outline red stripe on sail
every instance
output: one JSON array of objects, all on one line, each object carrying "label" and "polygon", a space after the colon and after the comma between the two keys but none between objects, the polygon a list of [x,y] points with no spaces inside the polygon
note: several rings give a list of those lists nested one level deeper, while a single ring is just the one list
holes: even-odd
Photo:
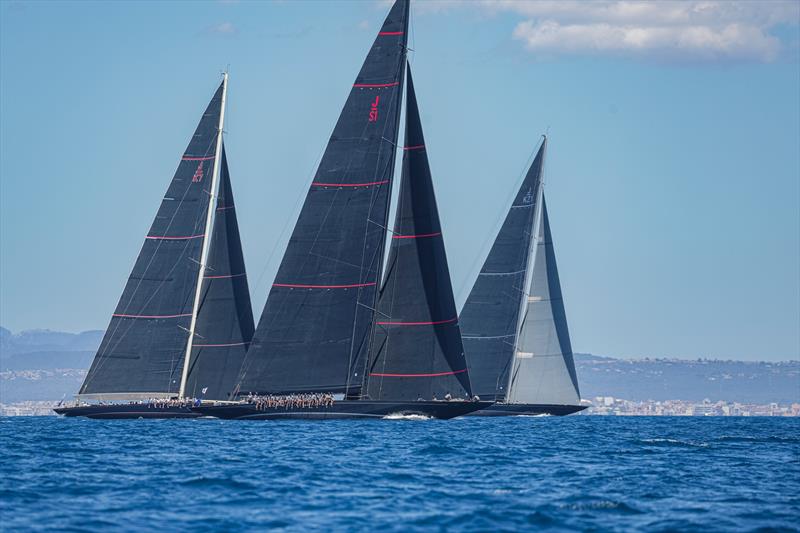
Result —
[{"label": "red stripe on sail", "polygon": [[377,285],[374,281],[373,283],[352,284],[346,285],[322,285],[300,284],[292,284],[274,283],[272,287],[295,288],[323,289],[330,289],[353,288],[372,286]]},{"label": "red stripe on sail", "polygon": [[409,146],[403,147],[403,150],[409,150],[424,149],[425,147],[425,145],[417,145],[413,146]]},{"label": "red stripe on sail", "polygon": [[403,35],[404,32],[400,31],[396,31],[394,32],[379,32],[378,36],[392,36]]},{"label": "red stripe on sail", "polygon": [[397,82],[388,83],[380,84],[354,84],[353,87],[356,88],[383,88],[397,86],[399,85],[399,81]]},{"label": "red stripe on sail", "polygon": [[409,235],[393,235],[392,239],[410,239],[423,238],[439,236],[441,235],[441,232],[434,233],[423,234]]},{"label": "red stripe on sail", "polygon": [[431,325],[438,325],[442,324],[453,323],[457,321],[457,317],[451,319],[438,321],[424,322],[393,322],[389,321],[385,322],[377,322],[377,324],[382,325],[391,325],[408,326]]},{"label": "red stripe on sail", "polygon": [[146,239],[155,240],[186,240],[205,237],[205,234],[198,234],[200,235],[184,236],[152,236],[150,235],[146,236]]},{"label": "red stripe on sail", "polygon": [[216,209],[217,211],[221,211],[231,209],[232,209],[236,206],[231,205],[230,206],[226,206],[218,207]]},{"label": "red stripe on sail", "polygon": [[358,183],[331,183],[313,182],[312,185],[315,186],[338,187],[352,187],[367,186],[380,185],[389,183],[389,180],[385,180],[383,181],[370,182]]},{"label": "red stripe on sail", "polygon": [[193,315],[191,313],[187,314],[165,315],[142,315],[120,314],[114,313],[111,317],[134,318],[155,319],[166,318],[170,318],[189,317]]},{"label": "red stripe on sail", "polygon": [[455,371],[436,373],[410,374],[383,373],[370,373],[370,376],[389,377],[436,377],[452,375],[463,373],[467,371],[466,367],[465,369]]},{"label": "red stripe on sail", "polygon": [[183,161],[202,161],[211,160],[215,158],[217,156],[211,155],[213,156],[190,156],[184,155],[182,158]]}]

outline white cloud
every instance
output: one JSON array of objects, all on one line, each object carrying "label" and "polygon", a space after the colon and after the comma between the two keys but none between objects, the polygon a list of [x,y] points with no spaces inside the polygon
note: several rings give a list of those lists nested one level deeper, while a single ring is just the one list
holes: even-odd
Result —
[{"label": "white cloud", "polygon": [[238,30],[233,23],[229,22],[223,22],[207,27],[205,30],[206,33],[211,34],[227,36],[238,34]]},{"label": "white cloud", "polygon": [[[600,0],[591,1],[563,0],[478,0],[459,3],[458,7],[478,7],[489,13],[507,12],[523,17],[513,30],[513,37],[522,42],[527,50],[536,54],[598,54],[700,61],[730,60],[771,61],[779,57],[783,44],[773,31],[778,25],[796,25],[800,23],[800,3],[796,0],[724,0],[720,1],[700,0],[630,0],[622,1]],[[439,7],[454,7],[452,0],[445,0]]]}]

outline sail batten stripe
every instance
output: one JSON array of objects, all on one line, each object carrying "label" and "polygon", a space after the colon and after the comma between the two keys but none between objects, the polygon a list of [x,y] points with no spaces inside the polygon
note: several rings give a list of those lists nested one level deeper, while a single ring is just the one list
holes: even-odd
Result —
[{"label": "sail batten stripe", "polygon": [[233,205],[229,205],[231,206],[227,206],[217,207],[216,209],[217,211],[221,211],[225,210],[234,209],[235,206]]},{"label": "sail batten stripe", "polygon": [[369,84],[363,83],[359,84],[359,83],[353,85],[354,88],[384,88],[397,86],[401,83],[398,81],[394,81],[396,82],[377,84]]},{"label": "sail batten stripe", "polygon": [[383,31],[378,33],[379,36],[397,36],[402,35],[405,33],[401,31]]},{"label": "sail batten stripe", "polygon": [[193,344],[193,348],[202,347],[232,347],[236,346],[249,345],[251,342],[238,342],[236,343],[211,344]]},{"label": "sail batten stripe", "polygon": [[406,151],[411,150],[424,149],[425,147],[424,143],[423,145],[407,146],[402,148]]},{"label": "sail batten stripe", "polygon": [[406,322],[384,321],[380,321],[376,324],[383,325],[413,326],[428,325],[439,325],[444,324],[453,323],[457,321],[457,317],[451,319],[436,321],[414,322]]},{"label": "sail batten stripe", "polygon": [[384,180],[382,181],[367,182],[357,183],[330,183],[316,182],[312,182],[312,186],[335,187],[351,187],[368,186],[381,185],[389,183],[389,180]]},{"label": "sail batten stripe", "polygon": [[467,372],[467,368],[459,370],[446,372],[434,373],[405,374],[395,373],[370,373],[370,376],[385,377],[438,377],[445,376],[454,375],[462,373]]},{"label": "sail batten stripe", "polygon": [[304,284],[297,284],[275,283],[274,282],[273,287],[290,288],[298,288],[321,289],[330,289],[351,288],[355,288],[371,286],[374,286],[378,283],[374,282],[369,283],[350,284],[334,285],[326,285]]},{"label": "sail batten stripe", "polygon": [[185,314],[163,315],[145,315],[123,314],[115,313],[111,315],[114,317],[127,318],[159,319],[166,318],[171,318],[190,317],[193,315],[191,313]]},{"label": "sail batten stripe", "polygon": [[408,235],[393,235],[392,239],[408,239],[427,238],[432,237],[441,236],[441,232],[437,232],[433,233],[422,234]]},{"label": "sail batten stripe", "polygon": [[239,277],[246,276],[246,273],[240,273],[238,274],[220,275],[208,276],[204,276],[204,279],[226,279]]},{"label": "sail batten stripe", "polygon": [[183,236],[157,236],[147,235],[145,239],[154,240],[186,240],[200,238],[205,237],[205,234],[197,234],[199,235]]},{"label": "sail batten stripe", "polygon": [[215,159],[216,155],[206,156],[193,156],[186,155],[182,156],[182,161],[202,161],[211,160]]}]

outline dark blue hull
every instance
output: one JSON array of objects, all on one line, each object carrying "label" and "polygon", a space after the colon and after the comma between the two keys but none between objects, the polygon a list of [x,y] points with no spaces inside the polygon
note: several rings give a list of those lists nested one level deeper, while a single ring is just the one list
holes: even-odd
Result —
[{"label": "dark blue hull", "polygon": [[211,416],[224,419],[249,420],[314,419],[383,419],[383,418],[420,416],[441,419],[449,419],[464,415],[489,406],[491,402],[447,402],[443,401],[397,402],[362,400],[345,400],[333,402],[334,405],[302,408],[286,407],[267,407],[257,408],[254,403],[206,405],[192,408],[195,413],[204,416]]},{"label": "dark blue hull", "polygon": [[585,409],[589,406],[577,405],[562,405],[540,404],[515,404],[495,403],[488,407],[478,411],[469,414],[469,416],[488,416],[492,417],[505,416],[531,416],[546,415],[563,416],[575,413]]},{"label": "dark blue hull", "polygon": [[106,405],[89,405],[69,407],[58,407],[53,409],[57,414],[69,417],[85,417],[95,419],[131,419],[148,418],[152,419],[175,418],[197,418],[201,415],[192,411],[189,406],[166,406],[162,407],[145,404],[110,404]]}]

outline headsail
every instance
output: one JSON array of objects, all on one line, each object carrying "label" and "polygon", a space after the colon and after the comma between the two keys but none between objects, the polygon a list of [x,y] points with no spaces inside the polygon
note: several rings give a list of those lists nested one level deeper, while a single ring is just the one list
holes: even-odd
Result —
[{"label": "headsail", "polygon": [[568,405],[580,405],[580,395],[567,324],[546,205],[542,195],[536,255],[530,292],[527,298],[525,313],[517,345],[517,351],[512,370],[511,384],[508,399],[509,403]]},{"label": "headsail", "polygon": [[98,351],[80,390],[80,395],[97,398],[168,396],[179,392],[184,358],[193,311],[201,256],[205,238],[210,185],[217,148],[225,84],[223,80],[205,111],[172,179],[143,245]]},{"label": "headsail", "polygon": [[367,393],[370,399],[391,400],[443,399],[448,394],[460,398],[471,398],[471,391],[433,186],[410,68],[407,77],[406,135],[398,205],[387,265],[387,274],[380,293],[369,361]]},{"label": "headsail", "polygon": [[254,322],[226,154],[223,146],[220,173],[219,194],[217,198],[209,253],[204,277],[185,395],[191,397],[217,399],[227,399],[233,391],[246,351],[254,333]]},{"label": "headsail", "polygon": [[485,400],[505,398],[518,330],[521,306],[531,259],[533,232],[541,182],[543,161],[546,144],[546,139],[539,149],[531,166],[528,171],[463,308],[460,315],[460,322],[473,392]]},{"label": "headsail", "polygon": [[353,377],[360,387],[361,376],[349,376],[355,362],[366,352],[382,263],[397,138],[406,50],[409,0],[396,0],[370,50],[341,113],[306,198],[269,295],[242,370],[239,392],[346,391]]}]

